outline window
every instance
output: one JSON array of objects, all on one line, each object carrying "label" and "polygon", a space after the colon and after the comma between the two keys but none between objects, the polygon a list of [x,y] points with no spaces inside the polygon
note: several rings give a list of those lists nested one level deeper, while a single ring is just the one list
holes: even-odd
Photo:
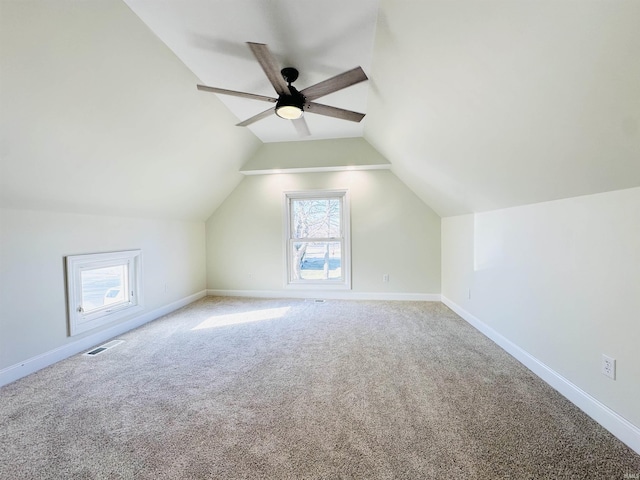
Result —
[{"label": "window", "polygon": [[119,252],[66,256],[67,290],[70,334],[75,335],[102,326],[136,312],[142,310],[141,285],[141,250],[132,250]]},{"label": "window", "polygon": [[286,230],[286,282],[289,287],[336,288],[350,288],[350,246],[349,225],[350,227],[348,192],[343,190],[295,192],[285,192]]}]

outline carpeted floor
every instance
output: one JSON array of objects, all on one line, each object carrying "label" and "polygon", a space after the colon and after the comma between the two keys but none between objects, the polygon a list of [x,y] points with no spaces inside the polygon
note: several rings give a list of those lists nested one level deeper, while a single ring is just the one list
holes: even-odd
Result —
[{"label": "carpeted floor", "polygon": [[0,478],[5,479],[294,479],[332,478],[413,479],[624,479],[640,474],[640,457],[440,303],[406,302],[273,300],[209,297],[118,338],[125,342],[97,356],[78,355],[0,389]]}]

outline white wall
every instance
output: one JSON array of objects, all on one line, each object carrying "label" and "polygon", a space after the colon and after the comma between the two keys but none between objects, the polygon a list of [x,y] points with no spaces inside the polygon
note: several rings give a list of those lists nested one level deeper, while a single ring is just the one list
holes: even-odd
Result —
[{"label": "white wall", "polygon": [[92,253],[141,248],[143,253],[144,314],[204,290],[205,286],[205,222],[140,219],[7,209],[0,209],[0,370],[61,347],[93,333],[69,337],[67,331],[64,262],[65,255]]},{"label": "white wall", "polygon": [[[440,218],[389,171],[348,171],[325,173],[280,174],[246,177],[207,222],[207,284],[210,290],[279,291],[286,295],[284,288],[283,221],[283,191],[349,188],[351,203],[352,272],[353,293],[440,294]],[[383,273],[389,274],[390,282],[382,283]]]},{"label": "white wall", "polygon": [[[442,219],[442,296],[449,300],[534,357],[573,384],[636,426],[640,425],[640,207],[640,188],[574,198],[476,214]],[[617,377],[615,382],[600,373],[602,353],[617,359]]]}]

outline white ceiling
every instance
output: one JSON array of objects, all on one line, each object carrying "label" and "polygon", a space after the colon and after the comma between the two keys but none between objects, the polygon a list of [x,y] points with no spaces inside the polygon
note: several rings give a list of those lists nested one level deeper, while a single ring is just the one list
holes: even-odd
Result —
[{"label": "white ceiling", "polygon": [[0,2],[0,207],[151,218],[207,219],[244,177],[238,171],[262,143],[248,130],[234,126],[235,117],[213,95],[204,97],[193,86],[198,80],[144,25],[122,1],[33,0],[28,2]]},{"label": "white ceiling", "polygon": [[[194,1],[172,0],[161,2],[154,0],[124,0],[129,6],[205,85],[274,97],[276,93],[245,42],[266,43],[282,68],[289,66],[297,68],[301,74],[293,86],[300,90],[360,65],[367,74],[371,67],[379,0],[258,0]],[[310,137],[300,138],[291,123],[274,115],[248,126],[263,142],[273,142],[363,136],[364,121],[358,123],[307,113],[305,117],[311,133]],[[349,87],[342,91],[321,98],[316,102],[366,113],[368,88],[366,83]],[[223,95],[219,95],[220,99],[240,121],[273,107],[273,104]]]},{"label": "white ceiling", "polygon": [[[368,113],[361,125],[307,114],[313,135],[310,139],[362,136],[391,161],[395,173],[442,217],[599,192],[640,185],[640,2],[635,0],[457,0],[388,0],[328,1],[300,0],[184,1],[126,0],[130,6],[200,79],[213,86],[271,95],[271,88],[244,41],[267,42],[283,65],[297,66],[302,72],[298,85],[303,87],[361,64],[371,80],[324,98],[333,105]],[[299,140],[289,123],[274,116],[250,128],[263,142]],[[220,99],[242,120],[269,107],[261,102],[224,97]]]},{"label": "white ceiling", "polygon": [[382,1],[377,31],[365,138],[393,163],[393,171],[442,217],[640,186],[640,0],[456,0],[393,1]]},{"label": "white ceiling", "polygon": [[[303,88],[360,64],[371,80],[320,99],[329,104],[366,113],[363,125],[306,115],[315,139],[361,136],[389,161],[395,174],[442,217],[640,186],[640,0],[380,0],[164,0],[110,0],[83,2],[72,0],[32,0],[28,2],[0,2],[0,206],[139,216],[206,219],[242,179],[240,169],[267,142],[300,140],[290,123],[275,117],[256,123],[252,130],[233,125],[269,106],[257,101],[225,98],[195,90],[199,81],[216,87],[273,95],[268,82],[244,41],[266,42],[283,65],[293,65],[302,71],[296,86]],[[298,146],[324,150],[321,142],[303,142]]]}]

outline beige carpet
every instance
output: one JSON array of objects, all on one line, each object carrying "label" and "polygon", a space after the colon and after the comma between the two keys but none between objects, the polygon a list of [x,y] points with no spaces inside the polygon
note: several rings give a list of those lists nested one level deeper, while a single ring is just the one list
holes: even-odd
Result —
[{"label": "beige carpet", "polygon": [[400,302],[275,300],[209,297],[119,338],[125,342],[97,356],[78,355],[0,389],[0,479],[260,479],[334,478],[479,479],[623,479],[640,473],[640,457],[440,303]]}]

